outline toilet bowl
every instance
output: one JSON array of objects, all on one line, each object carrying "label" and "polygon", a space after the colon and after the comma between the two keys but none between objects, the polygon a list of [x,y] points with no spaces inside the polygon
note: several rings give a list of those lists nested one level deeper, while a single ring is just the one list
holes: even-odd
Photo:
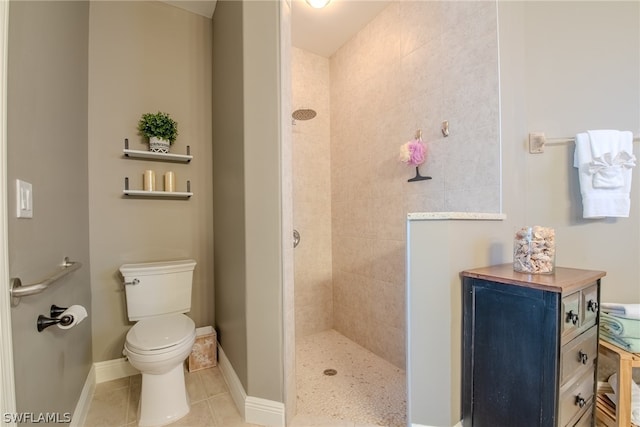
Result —
[{"label": "toilet bowl", "polygon": [[136,264],[127,264],[119,267],[124,279],[127,302],[127,310],[129,319],[136,322],[127,333],[123,353],[128,359],[132,366],[142,373],[142,385],[138,410],[138,425],[142,427],[160,427],[174,422],[189,413],[190,405],[184,379],[184,362],[192,350],[196,338],[195,323],[183,313],[190,311],[192,274],[196,262],[192,260],[184,260]]},{"label": "toilet bowl", "polygon": [[190,405],[184,381],[183,362],[190,355],[196,336],[194,321],[182,314],[174,314],[141,320],[133,326],[127,334],[124,352],[132,366],[139,370],[142,375],[142,387],[138,414],[139,426],[161,426],[174,422],[189,413]]}]

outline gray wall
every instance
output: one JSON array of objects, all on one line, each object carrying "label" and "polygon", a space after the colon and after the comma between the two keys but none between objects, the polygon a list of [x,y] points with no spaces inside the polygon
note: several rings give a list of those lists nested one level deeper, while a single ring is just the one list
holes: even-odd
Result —
[{"label": "gray wall", "polygon": [[[94,313],[93,352],[95,362],[120,358],[126,333],[131,326],[126,314],[125,297],[118,269],[124,263],[193,258],[198,263],[194,272],[191,316],[197,327],[214,324],[212,192],[211,68],[212,23],[210,19],[158,2],[91,2],[89,30],[89,187],[93,309]],[[160,110],[169,113],[178,123],[179,136],[170,151],[184,155],[188,144],[194,157],[190,164],[123,159],[124,138],[128,138],[132,149],[148,150],[146,140],[137,133],[136,127],[141,114]],[[162,174],[167,171],[175,172],[177,191],[186,191],[186,181],[190,179],[193,195],[189,200],[133,199],[123,197],[124,178],[129,177],[131,189],[142,189],[142,172],[147,169],[155,170],[158,188],[162,190]]]},{"label": "gray wall", "polygon": [[[9,20],[8,101],[8,143],[9,257],[11,277],[18,277],[26,284],[37,282],[56,270],[65,256],[84,265],[41,294],[25,297],[18,306],[12,309],[12,318],[17,412],[73,412],[92,362],[91,341],[92,318],[90,281],[87,147],[88,51],[88,24],[89,2],[11,2]],[[72,329],[62,330],[54,326],[40,333],[36,329],[36,320],[39,314],[48,315],[51,304],[62,306],[80,304],[87,308],[90,317]],[[33,183],[34,215],[32,219],[17,219],[15,215],[15,182],[17,178]]]},{"label": "gray wall", "polygon": [[[637,260],[640,255],[638,222],[640,194],[639,172],[634,170],[630,218],[583,220],[576,170],[573,166],[573,144],[550,146],[540,155],[529,155],[526,140],[530,131],[543,131],[551,138],[573,137],[575,133],[589,129],[608,128],[632,130],[636,136],[640,133],[640,5],[636,2],[504,2],[499,3],[501,77],[503,189],[505,221],[416,221],[411,224],[410,247],[423,261],[418,277],[410,275],[411,281],[423,287],[421,295],[436,293],[449,301],[449,307],[440,300],[425,299],[420,306],[421,311],[435,310],[432,315],[445,315],[445,334],[434,333],[432,324],[412,325],[413,345],[422,347],[424,365],[438,372],[437,382],[426,373],[409,373],[414,384],[412,422],[425,425],[455,425],[460,417],[460,384],[461,300],[459,272],[466,269],[512,261],[513,235],[516,229],[524,225],[539,224],[556,228],[558,266],[607,271],[602,281],[602,301],[637,303],[640,277]],[[434,409],[422,403],[442,394],[444,389],[450,393],[450,404]],[[451,354],[430,357],[434,347]],[[444,359],[451,361],[447,367],[441,363]],[[638,144],[634,142],[634,152],[638,155]]]},{"label": "gray wall", "polygon": [[215,253],[217,302],[216,323],[220,330],[221,345],[239,377],[248,395],[282,402],[284,398],[283,381],[283,292],[281,159],[280,108],[280,57],[279,46],[280,6],[278,2],[244,2],[240,4],[224,1],[218,3],[214,21],[214,160],[214,188],[216,247]]},{"label": "gray wall", "polygon": [[242,2],[219,1],[213,19],[213,164],[214,230],[216,237],[214,241],[214,256],[216,292],[216,325],[219,331],[218,339],[246,391],[247,383],[247,347],[246,296],[245,226],[244,221],[245,202],[244,181],[244,126],[243,105]]}]

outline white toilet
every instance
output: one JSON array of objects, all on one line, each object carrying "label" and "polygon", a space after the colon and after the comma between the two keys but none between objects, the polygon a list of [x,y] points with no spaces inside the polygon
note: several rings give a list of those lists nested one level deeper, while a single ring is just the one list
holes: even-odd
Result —
[{"label": "white toilet", "polygon": [[138,426],[162,426],[173,422],[186,415],[190,409],[189,398],[185,387],[183,363],[192,350],[196,334],[194,322],[182,313],[190,312],[193,271],[197,262],[193,260],[173,261],[121,265],[120,272],[124,278],[128,318],[136,323],[127,334],[123,353],[132,365],[142,373],[142,386],[138,414]]}]

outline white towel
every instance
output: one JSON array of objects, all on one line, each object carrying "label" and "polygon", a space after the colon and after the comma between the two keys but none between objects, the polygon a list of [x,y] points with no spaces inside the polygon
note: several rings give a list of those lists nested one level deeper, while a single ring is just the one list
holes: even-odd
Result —
[{"label": "white towel", "polygon": [[635,166],[635,157],[633,153],[633,133],[628,131],[601,130],[577,133],[574,160],[574,167],[578,168],[580,186],[583,202],[583,218],[624,217],[629,217],[630,204],[631,168]]},{"label": "white towel", "polygon": [[602,302],[600,305],[601,310],[604,312],[621,317],[631,319],[640,319],[640,304],[630,304],[610,303],[606,303]]}]

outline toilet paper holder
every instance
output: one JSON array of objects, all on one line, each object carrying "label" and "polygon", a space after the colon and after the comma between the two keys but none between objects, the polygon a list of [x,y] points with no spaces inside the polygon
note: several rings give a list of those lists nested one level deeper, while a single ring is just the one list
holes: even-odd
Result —
[{"label": "toilet paper holder", "polygon": [[63,326],[67,326],[73,323],[74,319],[70,314],[59,317],[63,313],[68,309],[54,305],[51,305],[50,310],[50,318],[43,315],[39,315],[37,321],[37,328],[38,332],[42,332],[42,331],[50,326],[58,324],[62,324]]}]

